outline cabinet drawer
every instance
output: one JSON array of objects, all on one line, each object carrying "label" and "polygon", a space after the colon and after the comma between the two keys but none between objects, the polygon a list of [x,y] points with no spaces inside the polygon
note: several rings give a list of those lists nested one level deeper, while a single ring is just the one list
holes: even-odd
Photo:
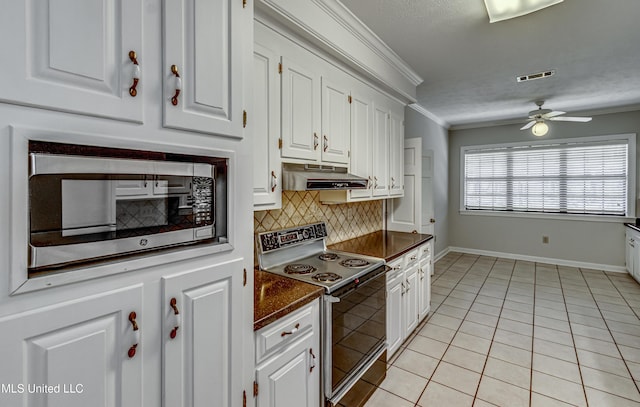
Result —
[{"label": "cabinet drawer", "polygon": [[404,259],[405,257],[405,266],[409,266],[416,262],[419,258],[419,249],[415,249],[405,254]]},{"label": "cabinet drawer", "polygon": [[426,259],[426,258],[431,256],[431,245],[432,244],[428,243],[419,248],[419,258],[422,259]]},{"label": "cabinet drawer", "polygon": [[318,305],[319,299],[305,306],[298,310],[263,328],[256,332],[256,362],[259,363],[281,348],[295,342],[304,336],[309,332],[318,331],[319,317]]}]

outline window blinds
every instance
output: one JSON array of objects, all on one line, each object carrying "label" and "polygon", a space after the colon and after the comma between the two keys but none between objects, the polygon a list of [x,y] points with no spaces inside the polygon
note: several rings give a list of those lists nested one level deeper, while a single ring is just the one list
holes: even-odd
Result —
[{"label": "window blinds", "polygon": [[627,215],[628,175],[628,140],[612,140],[610,141],[568,142],[543,144],[464,149],[464,209],[469,210],[481,210],[608,215]]}]

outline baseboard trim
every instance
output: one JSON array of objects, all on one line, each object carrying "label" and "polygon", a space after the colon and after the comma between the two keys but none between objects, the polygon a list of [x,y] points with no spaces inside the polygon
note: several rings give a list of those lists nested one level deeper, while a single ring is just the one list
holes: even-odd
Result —
[{"label": "baseboard trim", "polygon": [[434,259],[434,262],[436,262],[449,253],[451,248],[449,247],[448,247],[441,251],[442,252],[437,253]]},{"label": "baseboard trim", "polygon": [[445,255],[450,252],[459,252],[463,253],[511,259],[559,265],[564,266],[583,268],[616,272],[621,272],[626,273],[625,267],[621,266],[583,262],[574,261],[563,259],[549,258],[543,257],[501,252],[450,246],[445,251],[441,252]]}]

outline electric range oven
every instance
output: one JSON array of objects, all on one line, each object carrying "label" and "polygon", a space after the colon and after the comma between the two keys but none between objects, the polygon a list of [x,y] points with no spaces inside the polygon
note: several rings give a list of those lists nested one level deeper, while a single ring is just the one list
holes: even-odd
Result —
[{"label": "electric range oven", "polygon": [[383,380],[386,373],[386,272],[388,268],[381,259],[330,250],[326,250],[327,225],[320,223],[262,233],[257,236],[258,256],[260,269],[324,287],[323,304],[321,315],[323,375],[322,379],[326,406],[336,406],[360,379],[376,385]]}]

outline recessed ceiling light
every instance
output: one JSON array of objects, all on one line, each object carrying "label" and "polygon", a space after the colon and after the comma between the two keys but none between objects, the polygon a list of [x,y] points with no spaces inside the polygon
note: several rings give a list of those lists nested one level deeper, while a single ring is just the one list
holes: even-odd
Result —
[{"label": "recessed ceiling light", "polygon": [[518,82],[522,82],[551,77],[555,74],[555,70],[546,70],[548,71],[543,71],[541,72],[524,75],[520,75],[516,76],[517,83]]},{"label": "recessed ceiling light", "polygon": [[564,0],[484,0],[489,15],[490,23],[492,23],[525,15],[562,2]]}]

